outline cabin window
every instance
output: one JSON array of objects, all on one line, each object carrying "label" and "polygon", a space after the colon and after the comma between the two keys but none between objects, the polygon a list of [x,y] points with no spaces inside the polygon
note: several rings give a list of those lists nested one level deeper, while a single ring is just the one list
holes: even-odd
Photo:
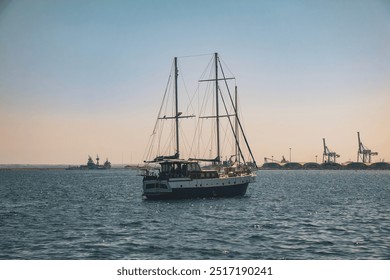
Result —
[{"label": "cabin window", "polygon": [[198,163],[189,163],[188,166],[188,171],[201,171],[200,167]]},{"label": "cabin window", "polygon": [[146,184],[145,187],[146,189],[150,189],[155,188],[155,184]]},{"label": "cabin window", "polygon": [[165,173],[169,173],[172,167],[172,164],[168,163],[164,164],[162,164],[161,167],[162,172]]}]

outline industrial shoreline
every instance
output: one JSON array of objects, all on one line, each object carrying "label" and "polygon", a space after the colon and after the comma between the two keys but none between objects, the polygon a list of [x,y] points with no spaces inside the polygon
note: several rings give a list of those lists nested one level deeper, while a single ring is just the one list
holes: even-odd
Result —
[{"label": "industrial shoreline", "polygon": [[282,163],[272,162],[267,162],[257,169],[262,170],[390,170],[390,163],[384,162],[367,163],[357,162],[349,162],[340,164],[333,162],[326,162],[321,164],[314,162],[303,163],[293,162]]}]

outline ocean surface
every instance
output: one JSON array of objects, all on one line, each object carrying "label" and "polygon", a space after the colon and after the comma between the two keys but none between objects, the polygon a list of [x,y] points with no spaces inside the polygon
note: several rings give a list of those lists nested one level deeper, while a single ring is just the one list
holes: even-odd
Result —
[{"label": "ocean surface", "polygon": [[172,201],[146,201],[142,199],[142,178],[133,170],[112,169],[83,171],[47,170],[0,171],[0,259],[246,259],[390,259],[390,171],[258,171],[257,182],[249,186],[246,196],[235,198],[199,199]]}]

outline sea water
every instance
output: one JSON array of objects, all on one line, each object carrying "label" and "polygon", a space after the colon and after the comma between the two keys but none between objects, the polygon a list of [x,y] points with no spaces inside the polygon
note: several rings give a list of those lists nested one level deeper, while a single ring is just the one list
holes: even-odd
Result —
[{"label": "sea water", "polygon": [[142,178],[133,170],[112,169],[108,170],[25,170],[0,172],[0,259],[227,259],[390,259],[390,171],[257,171],[257,183],[250,185],[245,197],[167,201],[148,201],[142,199]]}]

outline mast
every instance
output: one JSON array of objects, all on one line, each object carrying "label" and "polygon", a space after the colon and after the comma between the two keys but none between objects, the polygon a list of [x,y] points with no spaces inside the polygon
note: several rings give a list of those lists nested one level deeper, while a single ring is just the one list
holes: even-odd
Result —
[{"label": "mast", "polygon": [[235,130],[236,144],[235,151],[236,159],[240,164],[240,159],[241,155],[238,155],[239,140],[238,117],[238,101],[237,90],[237,86],[235,86]]},{"label": "mast", "polygon": [[215,83],[216,107],[216,128],[217,146],[217,155],[216,159],[219,164],[220,162],[220,140],[219,121],[219,106],[218,89],[219,91],[218,82],[218,53],[215,53]]},{"label": "mast", "polygon": [[174,60],[174,68],[175,73],[174,77],[175,91],[175,120],[176,138],[176,153],[175,155],[178,159],[179,157],[179,121],[178,102],[178,72],[177,61],[177,57],[175,57]]}]

